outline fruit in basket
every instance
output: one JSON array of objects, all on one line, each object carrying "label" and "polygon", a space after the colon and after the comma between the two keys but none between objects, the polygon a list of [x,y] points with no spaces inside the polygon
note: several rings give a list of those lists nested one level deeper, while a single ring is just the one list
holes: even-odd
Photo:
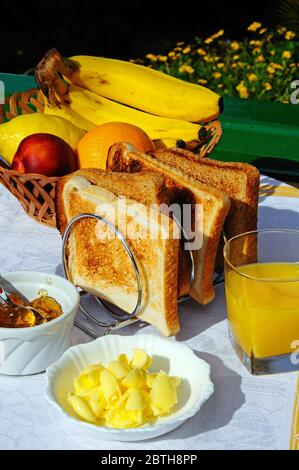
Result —
[{"label": "fruit in basket", "polygon": [[14,155],[16,154],[18,147],[24,138],[37,133],[49,133],[61,138],[75,151],[78,143],[85,133],[82,129],[80,129],[64,118],[56,116],[49,116],[39,113],[33,113],[19,116],[6,123],[0,125],[0,153],[11,165]]},{"label": "fruit in basket", "polygon": [[59,137],[46,133],[38,133],[27,137],[21,142],[13,159],[12,169],[24,173],[36,173],[51,177],[52,176],[63,176],[76,170],[77,168],[77,160],[75,152],[72,149],[69,144]]},{"label": "fruit in basket", "polygon": [[80,168],[86,168],[90,167],[97,168],[106,169],[106,162],[109,149],[114,144],[120,142],[125,142],[133,144],[135,148],[142,152],[154,151],[155,149],[154,144],[145,132],[140,128],[134,125],[122,122],[110,122],[94,128],[83,137],[79,143],[77,148],[79,165]]},{"label": "fruit in basket", "polygon": [[105,97],[155,115],[173,119],[180,119],[192,122],[206,122],[218,117],[223,107],[223,102],[219,95],[209,89],[193,83],[187,82],[144,66],[124,61],[100,57],[78,56],[66,59],[55,49],[51,49],[36,68],[36,78],[42,87],[45,82],[49,83],[49,74],[53,74],[53,86],[56,92],[59,88],[58,73],[62,74],[67,81]]},{"label": "fruit in basket", "polygon": [[[82,129],[86,128],[86,120],[90,121],[96,126],[111,122],[124,122],[141,127],[148,135],[152,140],[161,139],[172,139],[176,140],[183,139],[187,141],[197,139],[201,127],[200,125],[181,120],[165,118],[149,114],[129,107],[100,96],[76,86],[69,86],[67,97],[69,104],[62,103],[66,99],[66,95],[59,97],[62,102],[57,106],[54,102],[50,103],[53,113],[56,111],[61,115],[63,109],[69,108],[77,114],[82,116]],[[47,107],[44,111],[47,112]]]},{"label": "fruit in basket", "polygon": [[58,116],[62,118],[66,119],[75,125],[79,128],[87,132],[94,128],[95,124],[90,121],[86,119],[81,115],[74,111],[71,106],[61,103],[59,107],[58,106],[52,107],[47,102],[47,100],[45,100],[44,110],[44,114],[55,116]]}]

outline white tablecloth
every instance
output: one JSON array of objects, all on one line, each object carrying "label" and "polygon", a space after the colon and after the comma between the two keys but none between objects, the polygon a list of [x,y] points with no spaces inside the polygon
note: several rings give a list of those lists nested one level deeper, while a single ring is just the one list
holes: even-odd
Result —
[{"label": "white tablecloth", "polygon": [[[182,332],[176,339],[185,343],[211,365],[215,393],[195,417],[168,435],[142,443],[118,443],[92,440],[74,425],[67,422],[44,398],[45,374],[29,377],[17,378],[0,376],[0,449],[107,449],[111,450],[150,449],[156,450],[227,449],[289,449],[297,375],[293,373],[262,377],[253,377],[248,373],[234,353],[228,340],[224,291],[222,286],[217,288],[216,300],[204,309],[189,300],[180,307],[181,314]],[[34,270],[61,274],[61,240],[58,231],[46,227],[32,221],[23,211],[17,200],[0,185],[0,237],[1,242],[0,257],[1,272],[20,270]],[[299,228],[299,199],[295,189],[284,187],[277,188],[281,183],[263,176],[262,181],[263,189],[260,206],[260,228]],[[135,325],[122,330],[120,334],[138,334],[149,333],[158,334],[151,326],[141,330]],[[92,339],[74,327],[73,334],[73,344],[86,342]]]}]

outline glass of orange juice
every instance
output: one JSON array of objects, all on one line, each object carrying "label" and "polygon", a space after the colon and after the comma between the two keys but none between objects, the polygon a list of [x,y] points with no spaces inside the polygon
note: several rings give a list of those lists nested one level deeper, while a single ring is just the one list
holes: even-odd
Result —
[{"label": "glass of orange juice", "polygon": [[226,297],[230,339],[237,354],[243,363],[251,373],[255,375],[277,373],[299,370],[299,230],[262,230],[243,234],[228,241],[224,247]]}]

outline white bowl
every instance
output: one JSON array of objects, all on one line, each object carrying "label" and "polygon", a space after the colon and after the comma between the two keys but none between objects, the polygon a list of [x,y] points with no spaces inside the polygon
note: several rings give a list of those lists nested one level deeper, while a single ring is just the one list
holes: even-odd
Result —
[{"label": "white bowl", "polygon": [[39,373],[45,371],[49,365],[56,361],[71,344],[71,332],[74,320],[78,309],[79,301],[79,295],[77,290],[70,282],[63,278],[52,274],[25,271],[27,272],[14,272],[1,274],[1,282],[6,289],[10,292],[9,282],[30,301],[37,298],[41,289],[45,289],[49,296],[53,297],[61,306],[63,311],[63,315],[49,323],[29,328],[0,328],[0,374],[11,375],[29,375]]},{"label": "white bowl", "polygon": [[[196,414],[204,403],[213,393],[214,387],[210,379],[210,366],[204,361],[198,358],[187,346],[172,340],[163,339],[152,335],[138,335],[125,337],[115,335],[111,335],[96,340],[90,343],[72,347],[54,364],[46,372],[47,383],[46,394],[47,399],[57,408],[61,411],[66,419],[79,426],[80,431],[87,433],[90,437],[100,440],[131,441],[139,441],[159,436],[168,433],[181,425]],[[167,417],[159,418],[155,425],[146,425],[140,428],[119,430],[103,426],[98,426],[79,420],[73,411],[67,401],[68,394],[73,392],[73,386],[74,378],[87,366],[101,362],[107,364],[123,353],[131,357],[133,352],[133,348],[142,348],[153,358],[153,364],[151,368],[153,372],[163,370],[174,376],[182,377],[183,381],[179,391],[179,402],[173,414]]]}]

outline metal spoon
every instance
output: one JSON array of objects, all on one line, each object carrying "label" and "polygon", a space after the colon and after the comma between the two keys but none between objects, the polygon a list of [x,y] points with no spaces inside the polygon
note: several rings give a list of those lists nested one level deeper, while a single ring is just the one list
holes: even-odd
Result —
[{"label": "metal spoon", "polygon": [[46,314],[43,312],[33,307],[29,306],[20,305],[12,301],[9,297],[8,292],[7,293],[1,284],[0,285],[0,304],[3,305],[10,305],[16,307],[21,308],[25,310],[33,312],[34,314],[38,314],[45,322],[46,320]]}]

